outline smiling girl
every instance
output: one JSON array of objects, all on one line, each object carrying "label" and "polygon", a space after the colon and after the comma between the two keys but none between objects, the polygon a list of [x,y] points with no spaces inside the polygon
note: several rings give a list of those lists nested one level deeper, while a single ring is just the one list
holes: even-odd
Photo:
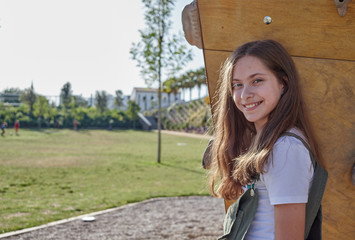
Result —
[{"label": "smiling girl", "polygon": [[304,102],[301,93],[298,74],[294,62],[288,53],[278,42],[271,40],[265,40],[246,43],[234,51],[221,68],[220,79],[218,90],[218,99],[214,107],[214,142],[212,148],[212,159],[210,189],[214,196],[222,197],[226,200],[236,200],[245,190],[248,186],[252,186],[257,190],[259,197],[257,211],[244,239],[304,239],[306,205],[314,171],[309,152],[303,143],[298,138],[283,135],[286,131],[295,134],[302,138],[310,147],[311,152],[317,157],[317,148],[305,110]]}]

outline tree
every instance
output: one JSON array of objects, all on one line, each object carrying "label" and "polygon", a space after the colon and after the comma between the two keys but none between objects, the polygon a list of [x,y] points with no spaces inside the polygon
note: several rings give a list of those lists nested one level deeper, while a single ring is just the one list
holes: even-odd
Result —
[{"label": "tree", "polygon": [[134,130],[136,125],[136,120],[138,120],[138,114],[140,110],[140,108],[138,104],[133,101],[128,101],[128,107],[126,113],[127,116],[131,121],[132,119],[133,125]]},{"label": "tree", "polygon": [[181,36],[173,35],[169,35],[169,31],[171,27],[172,23],[169,19],[171,15],[174,4],[174,0],[142,0],[145,8],[144,19],[145,19],[146,29],[139,31],[142,40],[136,44],[134,42],[130,51],[133,59],[137,61],[138,65],[141,69],[141,73],[145,79],[147,84],[158,83],[158,155],[157,160],[160,164],[161,148],[161,82],[163,70],[165,74],[173,74],[181,70],[186,63],[191,60],[191,50],[187,50],[187,47],[182,42],[183,40]]},{"label": "tree", "polygon": [[58,114],[58,109],[53,105],[51,106],[49,106],[48,111],[48,120],[50,124],[54,125],[55,123],[56,118]]},{"label": "tree", "polygon": [[80,107],[88,107],[88,103],[86,99],[84,97],[80,96],[72,96],[71,99],[71,105],[70,103],[71,108],[75,108],[73,109]]},{"label": "tree", "polygon": [[206,84],[206,80],[205,69],[206,68],[202,67],[200,68],[195,71],[196,77],[196,85],[198,88],[198,99],[202,98],[201,97],[200,95],[201,93],[201,89],[202,85]]},{"label": "tree", "polygon": [[177,99],[177,95],[178,95],[180,91],[178,79],[175,77],[174,77],[170,79],[172,82],[171,86],[172,92],[174,95],[174,104],[178,98]]},{"label": "tree", "polygon": [[205,69],[202,67],[196,70],[190,70],[181,75],[179,79],[178,78],[179,85],[182,90],[187,89],[189,89],[190,101],[192,100],[192,89],[197,86],[198,90],[198,97],[200,100],[200,96],[201,88],[202,84],[206,84],[206,82]]},{"label": "tree", "polygon": [[123,105],[123,94],[121,90],[116,90],[115,93],[114,104],[117,109],[120,109]]},{"label": "tree", "polygon": [[206,83],[205,69],[202,67],[196,70],[191,70],[187,72],[184,75],[185,80],[186,78],[186,85],[188,89],[189,87],[190,93],[190,102],[192,99],[191,100],[192,89],[197,86],[198,90],[198,98],[200,99],[201,88],[203,84],[207,84]]},{"label": "tree", "polygon": [[30,109],[30,110],[29,114],[31,118],[33,115],[33,107],[36,101],[37,96],[36,95],[34,90],[33,83],[32,83],[30,88],[24,90],[22,94],[20,96],[20,101],[28,105]]},{"label": "tree", "polygon": [[69,108],[70,105],[72,100],[72,93],[71,84],[68,82],[64,84],[61,90],[60,96],[61,100],[61,104],[63,104],[66,109]]},{"label": "tree", "polygon": [[177,100],[176,96],[179,91],[178,80],[176,77],[170,77],[170,78],[166,80],[163,84],[163,91],[167,93],[168,95],[168,105],[170,105],[170,94],[173,93],[174,95],[174,102]]},{"label": "tree", "polygon": [[36,101],[34,105],[34,116],[38,118],[38,125],[40,129],[41,127],[42,119],[45,119],[49,118],[49,106],[48,101],[45,97],[41,96],[38,96]]},{"label": "tree", "polygon": [[163,83],[162,90],[168,94],[168,104],[170,107],[170,96],[172,92],[172,90],[171,86],[172,82],[168,80],[171,80],[169,79],[164,82]]},{"label": "tree", "polygon": [[194,71],[191,70],[185,73],[184,77],[186,81],[186,86],[189,90],[189,97],[191,102],[192,100],[192,90],[197,84],[196,75]]},{"label": "tree", "polygon": [[185,102],[185,89],[189,88],[188,87],[188,79],[186,78],[186,74],[184,74],[180,76],[177,80],[178,88],[182,90],[182,98]]},{"label": "tree", "polygon": [[103,114],[107,108],[107,104],[108,100],[107,93],[104,91],[98,92],[100,91],[96,91],[95,99],[96,107],[99,110],[100,114]]}]

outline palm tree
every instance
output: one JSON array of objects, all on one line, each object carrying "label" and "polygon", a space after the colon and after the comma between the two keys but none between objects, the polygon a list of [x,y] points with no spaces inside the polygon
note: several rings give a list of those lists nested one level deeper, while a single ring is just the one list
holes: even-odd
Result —
[{"label": "palm tree", "polygon": [[197,83],[196,72],[191,70],[187,72],[183,75],[185,79],[185,85],[189,90],[190,96],[189,96],[190,98],[190,102],[192,99],[192,90],[196,85]]},{"label": "palm tree", "polygon": [[186,74],[184,74],[180,76],[177,80],[178,88],[182,90],[182,98],[185,102],[185,90],[187,87],[187,81]]},{"label": "palm tree", "polygon": [[196,85],[198,88],[198,99],[202,98],[201,97],[200,95],[201,91],[201,88],[203,84],[206,84],[206,80],[205,69],[206,68],[202,67],[200,68],[195,71],[196,75]]},{"label": "palm tree", "polygon": [[174,96],[174,102],[176,102],[178,93],[179,93],[180,88],[179,86],[179,82],[178,78],[174,77],[173,77],[171,78],[170,79],[171,83],[170,87],[172,92]]},{"label": "palm tree", "polygon": [[168,95],[168,104],[170,107],[170,97],[171,93],[175,92],[174,91],[174,85],[176,85],[176,78],[174,77],[172,77],[167,80],[163,82],[163,92],[166,92]]}]

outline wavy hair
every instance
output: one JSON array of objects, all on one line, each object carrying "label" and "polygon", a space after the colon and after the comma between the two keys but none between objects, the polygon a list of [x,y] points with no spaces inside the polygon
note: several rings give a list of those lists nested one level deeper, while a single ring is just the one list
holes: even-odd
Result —
[{"label": "wavy hair", "polygon": [[[299,81],[299,76],[292,58],[281,44],[273,40],[264,40],[260,41],[249,42],[239,47],[226,59],[220,70],[220,76],[217,88],[217,93],[214,105],[212,107],[214,111],[213,117],[214,123],[214,142],[212,148],[211,154],[212,159],[210,171],[210,181],[209,185],[212,195],[229,200],[237,199],[242,192],[242,186],[251,183],[259,174],[264,173],[264,166],[268,162],[271,151],[275,143],[282,133],[293,127],[295,127],[302,131],[308,142],[312,151],[317,158],[318,152],[307,114],[301,92]],[[258,58],[274,73],[277,78],[284,86],[284,92],[274,110],[269,114],[268,121],[260,132],[257,133],[253,123],[247,121],[243,114],[236,106],[233,100],[232,93],[232,72],[238,60],[245,56],[253,56]]]}]

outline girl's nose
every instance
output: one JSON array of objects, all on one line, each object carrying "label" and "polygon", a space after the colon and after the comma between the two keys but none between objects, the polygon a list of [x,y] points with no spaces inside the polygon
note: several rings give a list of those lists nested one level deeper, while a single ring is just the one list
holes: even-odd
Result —
[{"label": "girl's nose", "polygon": [[243,100],[247,100],[247,99],[252,97],[253,96],[253,92],[250,86],[244,86],[243,90],[242,88],[241,99]]}]

